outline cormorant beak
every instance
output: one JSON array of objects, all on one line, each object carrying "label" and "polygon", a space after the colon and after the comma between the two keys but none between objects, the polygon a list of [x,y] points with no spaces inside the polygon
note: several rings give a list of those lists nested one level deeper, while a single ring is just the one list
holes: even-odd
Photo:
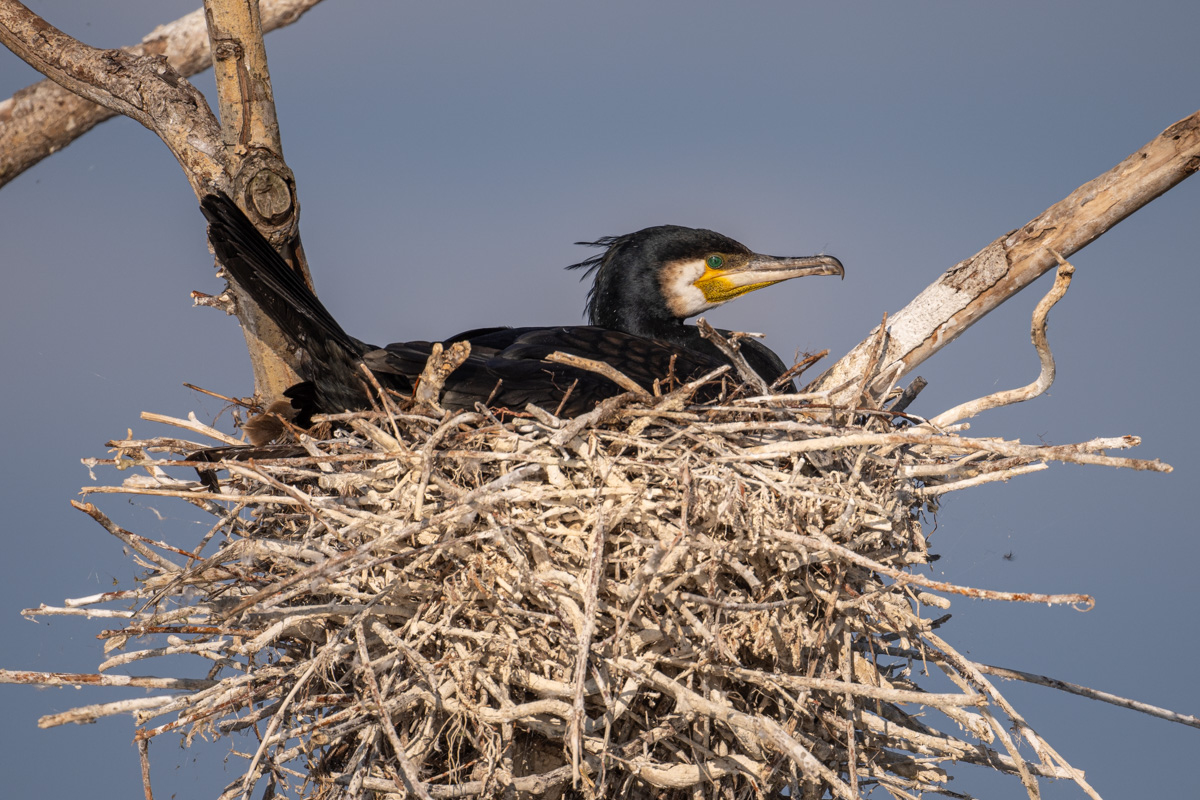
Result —
[{"label": "cormorant beak", "polygon": [[840,261],[833,256],[823,255],[804,257],[780,257],[757,254],[750,254],[741,258],[730,258],[723,268],[716,269],[706,266],[703,274],[693,284],[700,289],[708,303],[719,304],[751,291],[793,278],[816,275],[836,275],[844,278],[844,268]]}]

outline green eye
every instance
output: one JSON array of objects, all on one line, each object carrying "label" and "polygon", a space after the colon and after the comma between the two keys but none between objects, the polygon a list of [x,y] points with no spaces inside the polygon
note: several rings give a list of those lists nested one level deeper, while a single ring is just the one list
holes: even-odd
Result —
[{"label": "green eye", "polygon": [[706,260],[707,266],[711,269],[719,269],[723,267],[724,259],[719,255],[711,255]]}]

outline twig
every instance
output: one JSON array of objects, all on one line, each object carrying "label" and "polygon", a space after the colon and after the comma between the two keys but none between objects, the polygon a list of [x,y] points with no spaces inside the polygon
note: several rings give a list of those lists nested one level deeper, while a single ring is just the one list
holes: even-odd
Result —
[{"label": "twig", "polygon": [[703,318],[697,318],[696,324],[701,337],[713,344],[733,365],[740,379],[754,390],[755,394],[762,395],[770,394],[770,390],[765,380],[749,365],[737,346],[728,340],[718,332]]},{"label": "twig", "polygon": [[976,665],[981,672],[1003,678],[1023,681],[1040,685],[1118,706],[1195,728],[1200,728],[1200,716],[1182,714],[1159,707],[1066,681],[1015,669],[977,663]]},{"label": "twig", "polygon": [[915,429],[888,433],[854,434],[790,442],[782,442],[746,448],[740,454],[724,457],[725,461],[750,461],[810,452],[872,445],[891,444],[898,445],[919,444],[957,448],[967,451],[985,451],[1007,456],[1103,466],[1170,473],[1173,468],[1156,460],[1152,461],[1097,455],[1087,450],[1112,448],[1113,444],[1103,444],[1106,440],[1097,440],[1093,442],[1054,446],[1047,445],[1035,446],[997,440],[968,439],[958,436],[931,434]]},{"label": "twig", "polygon": [[149,740],[139,740],[137,744],[138,745],[139,759],[145,800],[153,800],[153,792],[151,786],[149,755],[148,751],[149,745]]},{"label": "twig", "polygon": [[829,351],[827,348],[817,353],[813,354],[807,354],[791,367],[786,370],[782,375],[773,382],[770,388],[774,391],[793,382],[811,366],[828,355]]},{"label": "twig", "polygon": [[987,473],[962,480],[944,483],[914,489],[914,495],[921,497],[932,497],[950,492],[957,491],[996,481],[1007,482],[1010,478],[1048,469],[1048,465],[1041,463],[1035,463]]},{"label": "twig", "polygon": [[1031,338],[1040,362],[1040,373],[1035,381],[1023,387],[994,393],[959,405],[940,414],[930,420],[932,426],[939,429],[991,409],[1026,401],[1042,394],[1050,388],[1055,378],[1055,363],[1047,338],[1048,313],[1065,294],[1069,287],[1075,268],[1054,251],[1059,266],[1055,280],[1051,288],[1038,304],[1032,315]]},{"label": "twig", "polygon": [[844,560],[886,575],[903,584],[913,584],[940,591],[982,599],[1036,603],[1082,605],[1081,610],[1089,610],[1096,604],[1093,597],[1083,594],[1048,594],[992,591],[958,586],[949,583],[931,580],[919,575],[908,573],[886,566],[835,543],[823,535],[806,536],[779,532],[780,536],[816,549],[830,550]]},{"label": "twig", "polygon": [[113,535],[119,539],[128,547],[152,563],[157,565],[167,573],[178,573],[183,568],[151,549],[146,543],[144,538],[128,531],[113,523],[110,519],[91,503],[80,503],[71,499],[71,506],[81,511],[94,519]]},{"label": "twig", "polygon": [[928,384],[928,383],[923,377],[917,376],[904,390],[901,394],[888,409],[893,412],[904,412]]},{"label": "twig", "polygon": [[244,442],[212,427],[199,422],[195,417],[194,413],[189,415],[187,420],[149,412],[144,412],[140,415],[141,419],[181,428],[216,440],[231,446],[242,446]]},{"label": "twig", "polygon": [[581,357],[559,351],[547,355],[545,361],[567,365],[599,374],[615,383],[625,390],[643,396],[648,396],[648,392],[633,380],[619,371],[609,363]]},{"label": "twig", "polygon": [[193,691],[217,685],[219,681],[200,679],[172,678],[162,678],[150,676],[134,676],[22,671],[0,670],[0,683],[10,683],[48,686],[74,686],[91,685],[115,687],[133,687]]}]

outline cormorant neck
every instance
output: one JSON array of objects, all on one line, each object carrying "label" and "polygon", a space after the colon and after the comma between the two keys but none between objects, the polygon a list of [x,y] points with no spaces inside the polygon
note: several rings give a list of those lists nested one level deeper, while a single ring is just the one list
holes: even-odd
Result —
[{"label": "cormorant neck", "polygon": [[637,264],[623,269],[601,269],[590,293],[588,307],[589,324],[649,338],[671,341],[683,333],[686,326],[682,320],[672,315],[668,307],[655,271]]},{"label": "cormorant neck", "polygon": [[630,292],[618,292],[616,296],[608,296],[593,306],[589,315],[589,323],[600,327],[617,330],[644,337],[672,341],[684,334],[688,327],[680,320],[664,312],[661,301],[648,299],[644,293]]}]

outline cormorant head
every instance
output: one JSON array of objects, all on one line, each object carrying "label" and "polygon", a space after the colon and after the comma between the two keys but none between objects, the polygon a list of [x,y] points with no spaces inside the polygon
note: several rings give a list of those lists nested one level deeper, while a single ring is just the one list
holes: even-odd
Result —
[{"label": "cormorant head", "polygon": [[751,291],[789,279],[809,275],[845,275],[841,262],[832,256],[778,257],[753,253],[741,243],[713,231],[668,225],[647,228],[635,233],[578,244],[607,248],[603,253],[568,268],[585,268],[585,277],[594,274],[594,282],[586,303],[589,324],[655,338],[689,318]]}]

